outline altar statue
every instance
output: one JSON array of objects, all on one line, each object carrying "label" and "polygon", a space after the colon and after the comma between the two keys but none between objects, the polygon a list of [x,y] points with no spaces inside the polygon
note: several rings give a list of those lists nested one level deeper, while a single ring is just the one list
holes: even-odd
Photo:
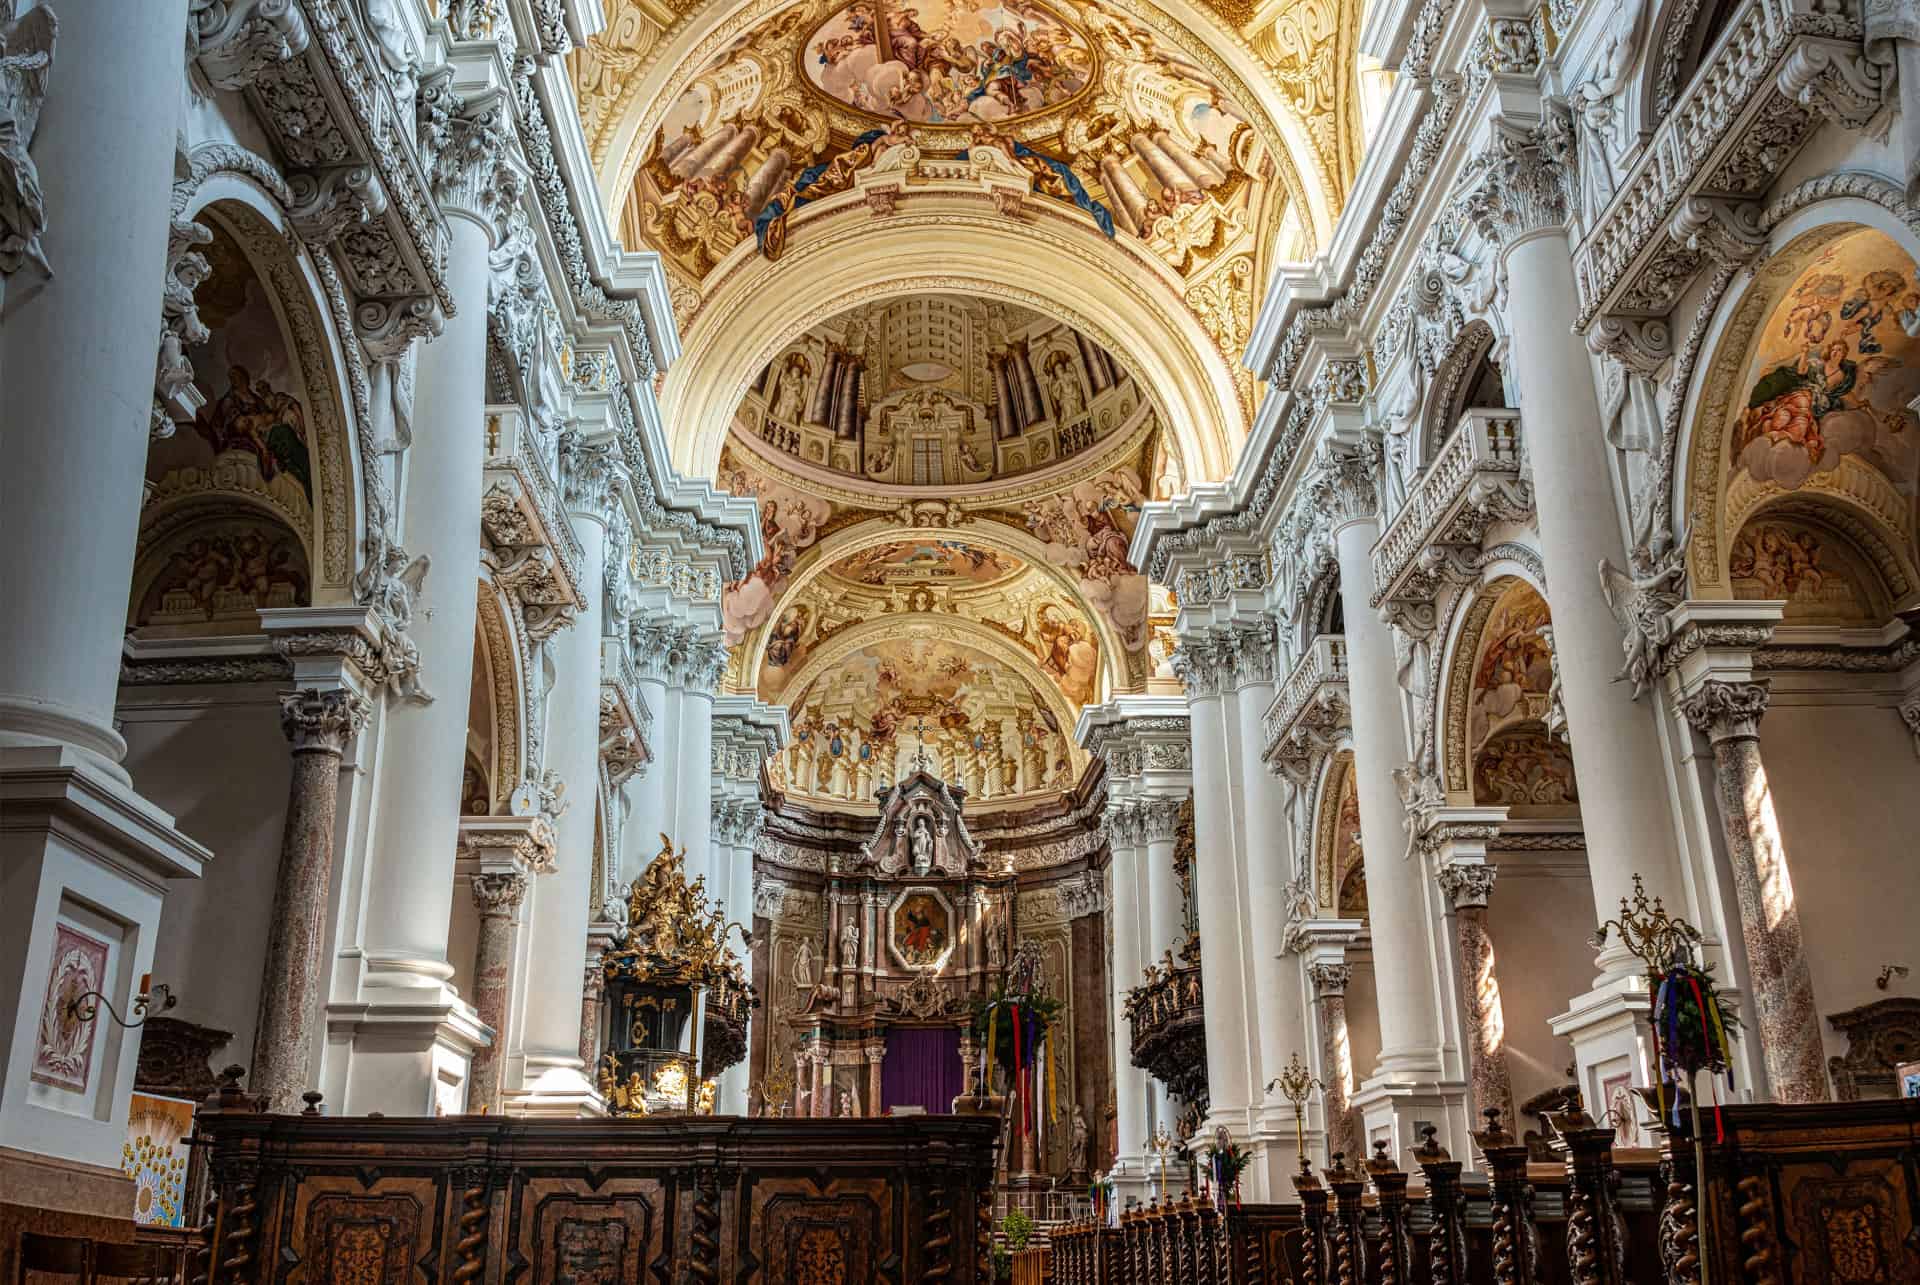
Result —
[{"label": "altar statue", "polygon": [[913,866],[917,874],[924,875],[932,866],[934,839],[928,820],[923,815],[914,822],[910,840]]}]

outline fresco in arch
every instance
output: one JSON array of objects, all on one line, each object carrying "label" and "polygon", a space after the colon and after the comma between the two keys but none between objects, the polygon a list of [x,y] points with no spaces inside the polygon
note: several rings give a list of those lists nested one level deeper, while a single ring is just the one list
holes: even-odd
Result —
[{"label": "fresco in arch", "polygon": [[1021,519],[1028,530],[1046,544],[1046,559],[1075,575],[1085,599],[1106,617],[1128,652],[1146,648],[1149,632],[1149,582],[1128,559],[1127,549],[1145,497],[1136,471],[1122,466],[1082,482],[1064,492],[1038,499],[1027,506]]},{"label": "fresco in arch", "polygon": [[843,558],[832,566],[831,573],[859,584],[877,586],[931,582],[956,582],[971,585],[984,585],[1017,573],[1026,565],[1016,557],[964,541],[931,539],[893,542],[866,549]]},{"label": "fresco in arch", "polygon": [[277,497],[281,507],[297,515],[311,510],[313,486],[308,417],[294,362],[266,287],[233,237],[216,223],[204,223],[212,240],[197,251],[206,259],[210,273],[194,293],[200,318],[210,333],[207,341],[187,348],[197,393],[204,400],[190,424],[178,427],[172,437],[154,443],[149,452],[148,480],[161,484],[173,473],[208,469],[220,455],[242,460],[258,472],[263,489]]},{"label": "fresco in arch", "polygon": [[141,627],[177,627],[186,632],[205,633],[208,625],[218,626],[218,633],[256,632],[260,627],[257,609],[302,606],[310,604],[310,571],[303,546],[292,532],[266,518],[248,516],[195,523],[172,535],[154,553],[160,563],[134,605],[131,623]]},{"label": "fresco in arch", "polygon": [[806,39],[802,61],[812,85],[847,105],[877,116],[931,124],[965,124],[1012,120],[1062,104],[1079,94],[1091,81],[1095,61],[1085,36],[1047,8],[1017,0],[917,0],[910,5],[891,0],[859,0],[835,12]]},{"label": "fresco in arch", "polygon": [[1551,624],[1547,605],[1530,585],[1517,581],[1505,590],[1489,617],[1481,635],[1475,665],[1468,731],[1469,745],[1478,746],[1496,731],[1515,722],[1544,719],[1552,683],[1552,656],[1550,646],[1539,630]]},{"label": "fresco in arch", "polygon": [[1907,405],[1920,391],[1920,342],[1908,336],[1900,317],[1920,312],[1914,264],[1886,235],[1865,228],[1829,242],[1781,298],[1759,334],[1746,381],[1744,403],[1731,434],[1731,483],[1747,479],[1793,491],[1855,456],[1910,494],[1920,456],[1920,422]]},{"label": "fresco in arch", "polygon": [[1473,775],[1475,804],[1485,806],[1508,804],[1517,810],[1535,807],[1561,807],[1578,803],[1579,798],[1570,751],[1565,744],[1550,737],[1539,723],[1508,728],[1492,737],[1476,756]]},{"label": "fresco in arch", "polygon": [[764,553],[760,561],[745,577],[725,589],[722,599],[723,626],[728,646],[737,645],[749,631],[769,621],[776,603],[787,588],[800,554],[818,540],[823,524],[833,516],[833,505],[819,497],[808,495],[743,465],[728,448],[723,450],[718,479],[719,488],[735,495],[757,497]]},{"label": "fresco in arch", "polygon": [[1830,531],[1807,522],[1764,515],[1749,521],[1732,544],[1729,569],[1735,598],[1785,601],[1784,620],[1798,624],[1847,626],[1877,623],[1884,614],[1872,588],[1878,579],[1848,542]]},{"label": "fresco in arch", "polygon": [[785,758],[790,786],[807,792],[853,799],[857,780],[870,779],[873,789],[897,779],[900,765],[909,761],[923,740],[938,763],[949,764],[957,758],[990,757],[1007,772],[1023,755],[1033,759],[1027,779],[1052,786],[1069,784],[1069,757],[1058,721],[1025,678],[998,661],[961,644],[939,639],[911,638],[878,642],[859,649],[788,702],[793,736]]}]

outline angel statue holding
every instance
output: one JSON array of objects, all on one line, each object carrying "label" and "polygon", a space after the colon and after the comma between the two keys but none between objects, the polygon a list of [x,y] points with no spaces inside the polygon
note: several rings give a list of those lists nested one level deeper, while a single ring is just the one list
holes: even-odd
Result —
[{"label": "angel statue holding", "polygon": [[58,27],[56,15],[44,3],[18,16],[19,0],[0,0],[0,273],[13,274],[29,261],[50,277],[53,273],[39,240],[48,220],[37,168],[29,152],[45,97]]}]

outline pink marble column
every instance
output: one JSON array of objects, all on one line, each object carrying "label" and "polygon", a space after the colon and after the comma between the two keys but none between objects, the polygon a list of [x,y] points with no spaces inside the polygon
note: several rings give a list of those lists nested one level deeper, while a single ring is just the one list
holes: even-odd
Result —
[{"label": "pink marble column", "polygon": [[1435,877],[1451,900],[1454,911],[1475,1117],[1497,1108],[1507,1120],[1515,1119],[1509,1070],[1504,1047],[1504,1013],[1495,967],[1495,954],[1487,926],[1487,903],[1498,868],[1481,862],[1453,862],[1440,866]]},{"label": "pink marble column", "polygon": [[589,1075],[593,1074],[599,1059],[601,1008],[604,995],[604,976],[601,966],[603,947],[590,936],[585,964],[579,1049],[579,1055]]},{"label": "pink marble column", "polygon": [[885,1054],[885,1044],[865,1046],[868,1076],[867,1093],[863,1114],[869,1116],[878,1116],[882,1114],[882,1066]]},{"label": "pink marble column", "polygon": [[1344,963],[1309,964],[1309,977],[1314,987],[1319,1018],[1324,1105],[1329,1155],[1337,1152],[1353,1158],[1365,1152],[1359,1121],[1350,1104],[1353,1074],[1345,995],[1352,967]]},{"label": "pink marble column", "polygon": [[515,930],[514,918],[529,886],[528,876],[518,870],[475,874],[471,880],[472,895],[480,915],[476,953],[473,1003],[479,1018],[495,1032],[492,1042],[474,1053],[470,1071],[469,1108],[492,1113],[499,1111],[504,1048],[507,1037],[509,982]]},{"label": "pink marble column", "polygon": [[1756,1022],[1774,1101],[1793,1103],[1825,1101],[1829,1096],[1817,1008],[1788,866],[1759,749],[1757,728],[1769,697],[1767,681],[1739,682],[1711,679],[1681,702],[1682,713],[1712,744],[1718,800],[1737,897],[1753,992]]},{"label": "pink marble column", "polygon": [[292,772],[250,1078],[252,1090],[267,1097],[267,1110],[290,1113],[298,1109],[307,1081],[312,1039],[321,1006],[320,952],[329,897],[335,838],[335,815],[341,758],[347,741],[363,726],[371,710],[366,700],[352,691],[307,688],[281,696],[282,726],[292,745]]}]

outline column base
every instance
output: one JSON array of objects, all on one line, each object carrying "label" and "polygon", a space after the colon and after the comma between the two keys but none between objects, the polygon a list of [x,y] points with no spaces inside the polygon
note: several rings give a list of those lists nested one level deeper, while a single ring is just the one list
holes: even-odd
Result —
[{"label": "column base", "polygon": [[[1455,1157],[1472,1162],[1469,1086],[1465,1082],[1433,1079],[1411,1080],[1381,1074],[1363,1082],[1352,1098],[1352,1105],[1360,1114],[1364,1145],[1370,1150],[1376,1140],[1383,1138],[1388,1141],[1388,1154],[1404,1167],[1407,1152],[1422,1142],[1422,1132],[1429,1124],[1438,1130],[1437,1138]],[[1367,1157],[1346,1157],[1349,1167],[1360,1167]]]},{"label": "column base", "polygon": [[[131,1018],[158,939],[167,880],[199,877],[213,854],[175,829],[170,817],[98,767],[93,756],[62,746],[0,747],[0,876],[5,890],[0,899],[0,1147],[113,1172],[120,1164],[140,1035],[115,1023],[102,1006],[89,1024],[66,1015],[71,1002],[97,990],[121,1015]],[[42,1039],[43,1028],[58,1031],[51,1041]]]},{"label": "column base", "polygon": [[1621,1131],[1635,1145],[1649,1145],[1651,1140],[1644,1128],[1645,1114],[1629,1090],[1653,1083],[1653,1042],[1648,1018],[1649,992],[1646,977],[1637,973],[1600,978],[1593,989],[1570,1000],[1568,1010],[1548,1020],[1554,1036],[1570,1041],[1574,1050],[1575,1078],[1588,1111],[1599,1120],[1611,1110],[1633,1121],[1633,1129]]},{"label": "column base", "polygon": [[1296,1137],[1296,1123],[1291,1104],[1265,1106],[1260,1110],[1257,1136],[1265,1142],[1265,1155],[1256,1155],[1256,1161],[1264,1167],[1267,1184],[1265,1201],[1284,1203],[1295,1200],[1294,1178],[1299,1173],[1299,1156],[1302,1148],[1316,1173],[1329,1165],[1327,1135],[1320,1123],[1318,1106],[1311,1104]]},{"label": "column base", "polygon": [[333,1113],[363,1115],[377,1112],[394,1117],[466,1113],[472,1059],[476,1050],[490,1043],[492,1035],[471,1006],[444,984],[436,986],[368,987],[369,999],[360,1003],[327,1005],[328,1054],[322,1088]]},{"label": "column base", "polygon": [[522,1086],[502,1093],[502,1113],[513,1116],[549,1119],[575,1119],[604,1117],[607,1113],[605,1101],[583,1073],[583,1065],[578,1058],[544,1058],[529,1054],[526,1058],[524,1074],[527,1080]]}]

